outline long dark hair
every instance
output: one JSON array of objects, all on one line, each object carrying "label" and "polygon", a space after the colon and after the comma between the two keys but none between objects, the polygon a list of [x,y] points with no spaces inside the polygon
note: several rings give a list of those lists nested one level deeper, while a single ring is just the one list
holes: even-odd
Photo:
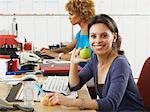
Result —
[{"label": "long dark hair", "polygon": [[97,15],[92,18],[91,19],[88,24],[88,34],[89,36],[89,31],[92,25],[99,23],[103,23],[103,24],[107,25],[111,32],[117,35],[116,43],[115,41],[112,45],[113,50],[115,50],[119,53],[117,54],[123,55],[124,53],[125,52],[120,50],[121,42],[122,41],[120,35],[119,37],[119,33],[116,22],[109,16],[105,14],[100,14],[98,15]]}]

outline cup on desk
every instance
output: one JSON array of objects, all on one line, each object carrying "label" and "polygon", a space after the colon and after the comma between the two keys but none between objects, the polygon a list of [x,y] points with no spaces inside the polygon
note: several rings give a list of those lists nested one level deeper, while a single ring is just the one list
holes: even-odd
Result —
[{"label": "cup on desk", "polygon": [[34,85],[33,87],[34,81],[24,81],[23,84],[23,96],[24,106],[27,107],[33,107],[34,101]]},{"label": "cup on desk", "polygon": [[32,43],[28,42],[27,41],[24,45],[24,50],[28,50],[26,51],[32,50]]},{"label": "cup on desk", "polygon": [[[26,78],[28,79],[23,80],[23,96],[24,106],[27,107],[33,107],[34,103],[34,86],[35,80],[30,78]],[[29,75],[33,73],[32,72],[28,72],[25,74]]]}]

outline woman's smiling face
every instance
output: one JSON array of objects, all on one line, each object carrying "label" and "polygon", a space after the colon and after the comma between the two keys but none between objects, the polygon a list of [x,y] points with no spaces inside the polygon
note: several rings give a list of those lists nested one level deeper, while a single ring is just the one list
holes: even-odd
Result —
[{"label": "woman's smiling face", "polygon": [[93,25],[92,25],[89,30],[89,37],[91,48],[92,48],[94,53],[98,55],[103,55],[111,50],[112,50],[112,43],[115,42],[116,38],[115,40],[115,36],[114,33],[111,32],[107,25],[106,25],[102,23],[97,23]]}]

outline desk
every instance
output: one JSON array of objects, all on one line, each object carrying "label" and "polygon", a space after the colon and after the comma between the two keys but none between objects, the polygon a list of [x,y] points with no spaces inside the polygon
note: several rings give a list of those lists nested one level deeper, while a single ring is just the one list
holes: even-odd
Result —
[{"label": "desk", "polygon": [[[61,105],[53,106],[44,106],[39,102],[35,102],[34,105],[35,112],[78,112],[82,111],[91,112],[97,112],[94,110],[80,110],[79,108],[75,107],[66,107]],[[3,98],[7,96],[11,88],[11,86],[6,84],[5,82],[0,82],[0,90],[1,90],[0,94],[0,98]],[[90,99],[90,95],[89,94],[86,86],[82,86],[84,87],[78,91],[78,96],[79,98],[83,98]],[[23,104],[23,102],[18,102],[21,104]],[[17,112],[22,112],[20,111],[14,111]]]}]

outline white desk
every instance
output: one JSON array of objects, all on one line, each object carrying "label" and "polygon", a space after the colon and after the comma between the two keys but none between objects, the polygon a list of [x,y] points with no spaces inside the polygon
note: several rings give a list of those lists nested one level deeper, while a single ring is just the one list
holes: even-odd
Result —
[{"label": "white desk", "polygon": [[[97,112],[94,110],[80,110],[79,108],[75,107],[66,107],[61,105],[53,106],[44,106],[39,102],[35,102],[34,105],[35,112],[78,112],[82,111],[86,112],[84,111],[89,112]],[[3,98],[7,96],[11,88],[12,87],[4,82],[0,82],[0,90],[1,90],[0,94],[0,98]],[[90,95],[89,94],[86,86],[82,86],[84,87],[78,91],[78,97],[81,98],[91,99]],[[40,79],[43,80],[46,78],[44,77],[42,78]],[[19,104],[23,104],[23,102],[19,102]],[[22,112],[20,111],[14,111],[17,112]]]}]

